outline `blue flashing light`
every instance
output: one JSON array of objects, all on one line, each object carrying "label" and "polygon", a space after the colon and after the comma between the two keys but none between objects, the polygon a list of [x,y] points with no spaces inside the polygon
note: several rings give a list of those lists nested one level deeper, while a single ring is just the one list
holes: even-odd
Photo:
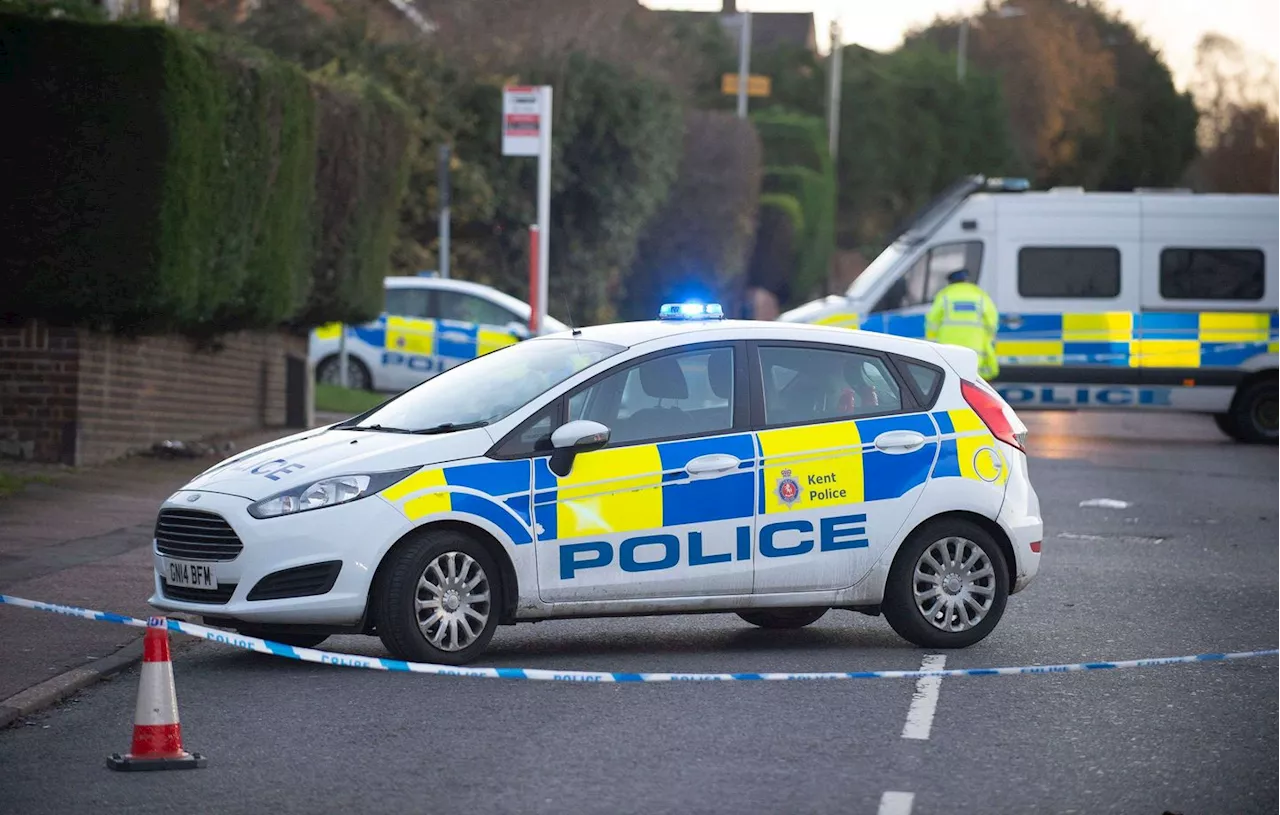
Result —
[{"label": "blue flashing light", "polygon": [[1025,178],[1001,177],[993,177],[986,180],[986,189],[1009,192],[1021,192],[1028,191],[1031,186],[1029,180]]},{"label": "blue flashing light", "polygon": [[662,304],[658,317],[661,320],[695,321],[704,320],[719,320],[724,318],[723,309],[719,303],[707,303],[687,302],[683,303]]}]

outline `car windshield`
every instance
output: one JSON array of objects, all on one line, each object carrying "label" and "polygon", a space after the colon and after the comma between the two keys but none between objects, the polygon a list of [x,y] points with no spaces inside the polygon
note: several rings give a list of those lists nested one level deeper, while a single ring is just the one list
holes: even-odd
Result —
[{"label": "car windshield", "polygon": [[897,263],[903,254],[904,244],[900,240],[888,247],[867,266],[855,279],[847,291],[847,295],[852,298],[860,298],[865,296],[873,290],[881,279],[896,268]]},{"label": "car windshield", "polygon": [[546,338],[521,342],[484,355],[438,374],[373,412],[351,427],[360,429],[423,433],[442,432],[487,424],[500,420],[569,377],[623,350],[622,346],[570,338]]}]

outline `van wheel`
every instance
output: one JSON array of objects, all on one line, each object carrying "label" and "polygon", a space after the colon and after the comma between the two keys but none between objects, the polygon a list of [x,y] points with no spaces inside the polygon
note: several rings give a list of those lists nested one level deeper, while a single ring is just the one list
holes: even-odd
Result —
[{"label": "van wheel", "polygon": [[452,665],[467,664],[486,649],[501,616],[501,573],[486,549],[472,537],[452,529],[425,532],[392,552],[375,589],[377,628],[381,641],[396,657],[407,660]]},{"label": "van wheel", "polygon": [[1230,413],[1221,413],[1212,415],[1215,424],[1219,430],[1229,437],[1234,439],[1236,435],[1235,427]]},{"label": "van wheel", "polygon": [[899,551],[890,569],[881,611],[896,633],[913,644],[927,648],[964,648],[982,640],[994,629],[1005,609],[1009,587],[1008,570],[1000,547],[988,532],[973,522],[958,518],[944,518],[926,524],[912,534]]},{"label": "van wheel", "polygon": [[[369,369],[360,359],[348,354],[347,386],[352,389],[368,391],[373,391],[372,377]],[[336,354],[323,359],[316,367],[316,380],[321,383],[335,385],[341,385],[340,372],[340,360]]]},{"label": "van wheel", "polygon": [[1256,381],[1241,388],[1234,399],[1229,413],[1224,421],[1218,421],[1218,427],[1237,441],[1254,444],[1276,443],[1279,435],[1277,425],[1277,379],[1272,377]]},{"label": "van wheel", "polygon": [[767,629],[795,629],[804,627],[813,623],[825,615],[828,609],[824,607],[797,608],[762,609],[736,612],[739,617],[750,624]]}]

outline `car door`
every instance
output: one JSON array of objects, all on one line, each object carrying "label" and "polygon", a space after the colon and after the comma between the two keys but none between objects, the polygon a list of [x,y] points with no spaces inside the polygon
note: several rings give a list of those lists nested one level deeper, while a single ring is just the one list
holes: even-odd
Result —
[{"label": "car door", "polygon": [[939,439],[936,424],[922,409],[918,388],[903,381],[893,358],[878,352],[846,346],[795,342],[760,342],[752,346],[753,408],[752,420],[760,453],[754,593],[759,594],[833,590],[852,586],[862,579],[900,530],[921,494],[936,456]]},{"label": "car door", "polygon": [[436,315],[438,319],[438,352],[445,360],[446,367],[450,367],[514,343],[520,339],[511,329],[521,323],[518,317],[503,306],[470,293],[440,289],[436,294]]},{"label": "car door", "polygon": [[547,602],[615,601],[750,594],[752,584],[751,537],[756,493],[754,442],[746,429],[749,414],[743,346],[729,343],[683,348],[651,355],[582,385],[567,400],[567,420],[588,419],[610,427],[611,440],[603,449],[575,457],[567,474],[552,472],[549,456],[534,460],[536,539],[540,597]]},{"label": "car door", "polygon": [[914,264],[886,292],[863,323],[862,329],[915,338],[924,338],[926,316],[936,296],[948,283],[947,276],[962,268],[970,271],[971,281],[981,286],[986,285],[983,277],[984,241],[975,239],[971,240],[939,243],[922,252]]},{"label": "car door", "polygon": [[381,382],[386,390],[399,391],[412,387],[442,371],[436,352],[435,322],[430,319],[432,292],[429,288],[416,286],[388,288],[386,292],[386,306],[382,319],[385,324]]}]

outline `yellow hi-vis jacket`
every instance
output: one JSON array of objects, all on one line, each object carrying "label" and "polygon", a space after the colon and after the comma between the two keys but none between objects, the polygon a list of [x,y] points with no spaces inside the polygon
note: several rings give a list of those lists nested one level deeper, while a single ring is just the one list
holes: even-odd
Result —
[{"label": "yellow hi-vis jacket", "polygon": [[938,293],[926,318],[926,338],[931,341],[970,348],[978,353],[980,361],[979,372],[984,379],[994,379],[1000,372],[995,350],[995,339],[999,326],[999,313],[993,301],[981,288],[970,282],[951,283]]}]

